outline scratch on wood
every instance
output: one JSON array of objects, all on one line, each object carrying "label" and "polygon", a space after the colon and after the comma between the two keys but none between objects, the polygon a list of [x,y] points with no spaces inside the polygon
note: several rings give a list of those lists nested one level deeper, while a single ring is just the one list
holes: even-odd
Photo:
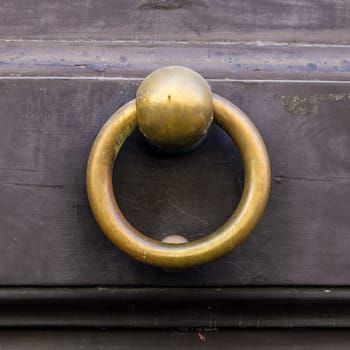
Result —
[{"label": "scratch on wood", "polygon": [[28,172],[37,172],[37,170],[36,169],[28,168],[10,168],[2,167],[4,168],[0,168],[0,171],[11,171]]},{"label": "scratch on wood", "polygon": [[136,327],[135,326],[135,305],[132,303],[131,302],[129,309],[129,326],[132,328]]},{"label": "scratch on wood", "polygon": [[172,205],[176,210],[182,214],[186,215],[195,219],[206,225],[208,225],[208,222],[205,220],[199,217],[189,213],[185,211],[179,207],[178,208],[177,204],[172,201],[173,200],[168,199],[168,202],[172,204]]},{"label": "scratch on wood", "polygon": [[206,341],[206,339],[205,335],[203,335],[199,330],[198,335],[199,339],[204,342]]},{"label": "scratch on wood", "polygon": [[78,63],[73,65],[76,67],[80,67],[97,72],[104,72],[107,70],[107,66],[106,64],[90,63]]},{"label": "scratch on wood", "polygon": [[147,1],[140,5],[138,9],[148,10],[150,9],[165,10],[186,9],[197,6],[198,7],[209,7],[208,1],[206,0],[147,0]]},{"label": "scratch on wood", "polygon": [[274,176],[272,179],[274,183],[281,184],[283,181],[283,179],[292,180],[306,181],[317,182],[335,182],[333,183],[342,182],[350,182],[350,178],[345,177],[325,178],[304,177],[300,176],[285,176],[282,175],[278,176]]},{"label": "scratch on wood", "polygon": [[30,187],[47,188],[64,188],[64,185],[62,184],[42,184],[24,183],[3,183],[6,185],[21,186]]}]

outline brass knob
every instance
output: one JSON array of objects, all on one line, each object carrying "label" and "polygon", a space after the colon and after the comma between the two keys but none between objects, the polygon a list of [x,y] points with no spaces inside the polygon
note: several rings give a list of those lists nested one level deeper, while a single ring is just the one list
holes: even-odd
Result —
[{"label": "brass knob", "polygon": [[155,71],[146,77],[139,87],[136,94],[136,113],[138,125],[142,133],[153,143],[162,149],[168,152],[180,152],[189,150],[203,139],[207,133],[213,121],[213,104],[212,95],[210,87],[204,78],[200,75],[192,70],[185,67],[166,67]]},{"label": "brass knob", "polygon": [[[171,269],[179,269],[206,263],[225,255],[245,239],[254,228],[263,214],[269,196],[271,179],[269,158],[263,141],[257,129],[247,116],[236,106],[224,98],[212,93],[208,84],[199,74],[185,67],[164,67],[150,74],[141,84],[136,94],[136,98],[123,106],[110,117],[98,134],[91,150],[87,168],[87,189],[90,205],[94,215],[102,230],[115,245],[134,258],[145,263]],[[214,117],[215,122],[220,126],[232,137],[242,156],[245,172],[245,182],[242,197],[236,210],[223,226],[205,237],[189,242],[185,240],[166,240],[161,242],[146,236],[131,226],[119,209],[112,186],[112,173],[115,159],[124,142],[137,126],[151,142],[168,152],[182,152],[196,145],[207,133]]]}]

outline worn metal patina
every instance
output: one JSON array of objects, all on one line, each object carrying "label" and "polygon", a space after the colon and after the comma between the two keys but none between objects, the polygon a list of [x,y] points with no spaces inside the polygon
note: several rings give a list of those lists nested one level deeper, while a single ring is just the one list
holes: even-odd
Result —
[{"label": "worn metal patina", "polygon": [[145,78],[138,88],[136,95],[136,112],[138,124],[141,131],[149,140],[160,148],[168,152],[178,152],[187,151],[200,142],[206,135],[213,121],[213,106],[211,89],[209,85],[202,76],[190,69],[185,67],[172,66],[162,68],[155,71]]},{"label": "worn metal patina", "polygon": [[[189,69],[181,67],[169,67],[157,71],[148,77],[138,90],[136,101],[132,100],[113,114],[100,131],[91,150],[87,170],[87,191],[92,210],[99,225],[112,242],[129,255],[142,262],[166,268],[180,269],[209,262],[226,254],[238,245],[254,228],[263,214],[269,196],[271,176],[269,160],[265,145],[258,131],[248,117],[236,106],[222,97],[211,93],[204,79]],[[212,107],[214,112],[214,121],[232,137],[242,156],[245,172],[245,183],[241,200],[235,211],[225,224],[209,235],[191,242],[171,243],[158,241],[146,236],[131,226],[122,213],[115,198],[112,183],[112,172],[115,159],[123,143],[139,123],[145,135],[161,147],[171,151],[182,151],[199,141],[206,133],[211,123]],[[186,87],[182,86],[186,81]]]}]

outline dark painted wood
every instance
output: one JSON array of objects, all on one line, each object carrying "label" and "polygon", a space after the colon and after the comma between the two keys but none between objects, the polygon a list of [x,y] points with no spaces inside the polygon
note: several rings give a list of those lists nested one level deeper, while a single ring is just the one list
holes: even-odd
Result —
[{"label": "dark painted wood", "polygon": [[229,328],[290,328],[313,327],[325,328],[350,326],[350,288],[278,288],[274,287],[246,288],[100,288],[0,288],[0,327],[5,328],[21,327],[38,328],[106,328],[115,327],[129,329],[141,328],[174,329],[201,328],[211,330]]},{"label": "dark painted wood", "polygon": [[1,5],[0,20],[0,37],[5,38],[29,39],[86,40],[136,40],[163,41],[272,41],[326,43],[349,43],[350,17],[350,3],[346,0],[320,0],[316,1],[300,0],[281,1],[275,0],[160,0],[103,0],[105,1],[89,0],[62,1],[52,0],[43,1],[37,0],[3,0]]},{"label": "dark painted wood", "polygon": [[303,350],[308,349],[327,350],[331,349],[338,350],[347,350],[350,345],[350,335],[348,331],[335,330],[329,331],[310,330],[306,331],[288,331],[274,330],[264,331],[258,330],[230,331],[223,331],[209,332],[204,330],[188,331],[178,331],[174,330],[164,331],[125,331],[121,330],[105,331],[59,331],[55,330],[41,331],[11,330],[13,331],[0,331],[0,338],[2,349],[15,350],[33,349],[42,350],[51,349],[55,350],[70,349],[77,349],[88,350],[92,349],[135,350],[143,349],[148,350],[159,348],[166,350],[176,350],[187,349],[191,350],[222,349],[231,349],[237,347],[242,350],[261,349]]},{"label": "dark painted wood", "polygon": [[[348,207],[350,163],[348,152],[350,145],[350,120],[348,111],[350,106],[350,85],[346,82],[240,82],[221,79],[209,81],[214,91],[228,98],[248,113],[261,132],[270,153],[273,175],[272,193],[266,214],[254,233],[234,252],[214,263],[174,274],[170,274],[134,261],[115,248],[97,227],[89,208],[85,191],[85,171],[88,154],[97,132],[113,111],[134,96],[139,81],[116,78],[112,80],[84,79],[55,79],[7,78],[0,81],[1,128],[0,133],[0,210],[1,214],[0,285],[146,285],[151,286],[296,285],[346,285],[350,283],[348,253],[350,248]],[[127,218],[138,228],[153,237],[160,238],[169,233],[182,233],[192,239],[208,233],[223,223],[235,208],[243,182],[242,169],[238,154],[233,144],[219,128],[214,127],[206,141],[195,152],[178,157],[164,156],[151,151],[139,133],[135,133],[127,142],[119,157],[114,177],[119,203]]]},{"label": "dark painted wood", "polygon": [[[265,0],[139,0],[131,1],[61,0],[4,0],[0,7],[0,283],[0,327],[48,328],[42,331],[8,330],[0,332],[0,349],[133,348],[200,349],[237,346],[241,348],[328,349],[349,349],[349,332],[324,330],[328,327],[350,327],[349,257],[350,139],[350,36],[350,4],[347,0],[291,1]],[[246,242],[226,257],[208,265],[172,274],[136,262],[122,253],[108,241],[96,225],[88,205],[85,189],[86,161],[94,138],[106,119],[121,105],[133,98],[141,78],[158,67],[173,64],[190,66],[209,78],[214,91],[230,99],[249,114],[260,130],[267,144],[272,161],[273,181],[270,203],[263,220]],[[232,142],[219,127],[214,127],[203,145],[193,153],[175,157],[166,156],[152,151],[137,131],[123,147],[113,176],[116,193],[122,210],[133,225],[153,237],[160,239],[169,233],[180,233],[194,239],[210,232],[223,223],[237,206],[244,179],[241,160]],[[237,327],[323,327],[323,331],[227,331]],[[100,331],[104,327],[157,328],[163,331]],[[168,327],[199,329],[191,332],[164,331]]]}]

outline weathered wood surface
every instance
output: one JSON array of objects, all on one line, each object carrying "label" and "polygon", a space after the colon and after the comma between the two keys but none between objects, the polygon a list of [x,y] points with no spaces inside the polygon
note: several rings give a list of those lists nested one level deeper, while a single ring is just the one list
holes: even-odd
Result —
[{"label": "weathered wood surface", "polygon": [[50,328],[91,329],[121,328],[128,329],[193,329],[200,328],[208,330],[242,328],[280,328],[295,329],[307,327],[328,329],[336,327],[341,328],[350,327],[350,287],[332,288],[285,287],[193,288],[153,288],[143,288],[138,286],[133,288],[107,287],[77,287],[73,288],[41,287],[32,288],[20,287],[0,288],[0,328],[28,327],[38,329]]},{"label": "weathered wood surface", "polygon": [[83,77],[117,78],[140,79],[159,67],[171,65],[183,65],[191,68],[211,79],[249,79],[328,80],[345,81],[350,80],[350,46],[333,46],[325,45],[315,46],[294,44],[258,43],[195,43],[151,42],[145,43],[105,42],[27,41],[18,41],[10,40],[0,42],[0,77],[9,76]]},{"label": "weathered wood surface", "polygon": [[[346,285],[350,284],[348,252],[350,247],[348,200],[350,196],[350,120],[349,116],[350,98],[350,3],[345,0],[238,1],[208,0],[70,1],[6,0],[1,3],[0,21],[0,285],[169,285],[205,286],[214,285]],[[273,182],[270,204],[263,220],[252,235],[238,249],[219,261],[176,274],[168,274],[157,269],[139,264],[123,254],[108,241],[96,225],[88,205],[85,190],[86,161],[94,138],[106,119],[120,106],[133,97],[141,78],[154,69],[169,64],[182,64],[196,69],[209,79],[214,91],[230,99],[249,114],[265,138],[272,160]],[[136,227],[154,237],[161,238],[168,233],[182,233],[193,239],[209,232],[224,222],[237,205],[243,181],[242,165],[233,144],[220,129],[214,127],[208,138],[196,152],[178,157],[169,157],[152,152],[138,132],[133,135],[122,150],[114,176],[118,200],[126,216]]]},{"label": "weathered wood surface", "polygon": [[[346,82],[281,82],[248,81],[244,82],[216,79],[210,81],[213,90],[231,100],[248,113],[264,137],[270,154],[273,174],[272,192],[267,212],[255,231],[238,249],[217,262],[175,274],[169,274],[134,261],[115,248],[97,227],[88,205],[85,190],[85,173],[87,157],[96,133],[113,111],[134,96],[139,80],[118,79],[105,80],[97,78],[41,79],[21,78],[0,79],[1,126],[0,131],[0,210],[1,214],[0,285],[189,285],[193,286],[224,285],[346,285],[350,283],[348,254],[350,247],[348,202],[350,197],[350,131],[350,84]],[[239,157],[232,143],[220,129],[214,127],[208,138],[197,151],[180,157],[162,156],[152,152],[138,132],[128,140],[119,157],[114,178],[119,203],[126,216],[136,227],[156,238],[172,233],[182,233],[193,239],[209,232],[224,222],[233,210],[238,200],[243,179]]]},{"label": "weathered wood surface", "polygon": [[187,349],[193,350],[225,349],[236,347],[243,350],[259,349],[264,350],[276,349],[281,350],[326,350],[330,349],[339,350],[347,350],[350,345],[350,336],[347,330],[334,330],[330,331],[310,330],[305,331],[275,330],[264,331],[260,330],[224,331],[209,332],[204,330],[199,330],[187,332],[175,330],[161,331],[150,330],[146,331],[101,330],[95,331],[59,331],[55,330],[41,331],[15,330],[6,331],[2,330],[0,334],[1,345],[4,349],[15,350],[25,350],[34,348],[38,350],[51,349],[55,350],[72,349],[93,350],[97,349],[126,350],[138,349],[152,350],[156,348],[167,350]]},{"label": "weathered wood surface", "polygon": [[275,0],[159,0],[112,0],[96,1],[86,0],[64,1],[50,0],[46,1],[34,0],[4,0],[1,5],[0,18],[0,37],[4,39],[12,38],[16,39],[95,40],[103,40],[198,41],[263,41],[349,44],[350,16],[350,3],[346,0],[320,0],[316,1],[300,0],[279,1]]}]

